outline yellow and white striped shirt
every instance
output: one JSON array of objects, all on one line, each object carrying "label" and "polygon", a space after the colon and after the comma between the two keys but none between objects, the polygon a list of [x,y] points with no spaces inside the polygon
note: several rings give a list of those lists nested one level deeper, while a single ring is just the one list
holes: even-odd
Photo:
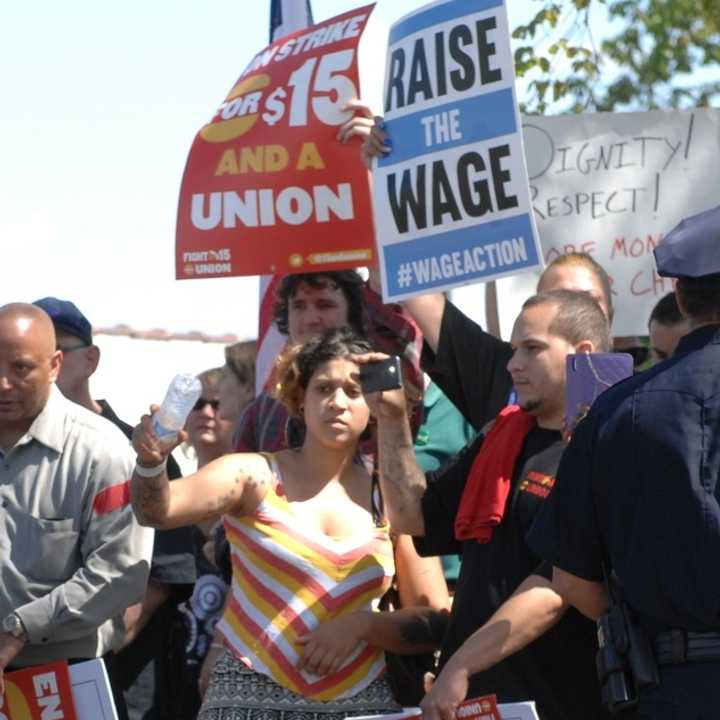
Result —
[{"label": "yellow and white striped shirt", "polygon": [[394,560],[388,525],[384,524],[358,536],[337,540],[308,525],[285,498],[276,465],[272,459],[273,483],[254,514],[246,516],[225,516],[225,529],[231,548],[233,578],[225,612],[218,628],[233,651],[253,669],[269,676],[277,683],[303,696],[325,701],[355,695],[381,675],[385,668],[384,651],[362,643],[335,673],[321,677],[297,669],[301,648],[295,641],[312,631],[322,622],[354,611],[371,609],[373,602],[386,592],[394,574]]}]

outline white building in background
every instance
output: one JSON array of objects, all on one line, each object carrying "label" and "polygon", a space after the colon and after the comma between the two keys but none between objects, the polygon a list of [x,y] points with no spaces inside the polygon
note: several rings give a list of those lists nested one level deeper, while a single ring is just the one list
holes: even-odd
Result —
[{"label": "white building in background", "polygon": [[[94,343],[100,348],[101,356],[98,370],[91,379],[91,392],[94,398],[107,400],[121,419],[133,425],[137,424],[141,415],[148,411],[150,403],[161,404],[167,387],[176,373],[198,373],[224,364],[224,347],[240,340],[234,335],[210,336],[197,332],[181,334],[172,334],[161,330],[140,331],[124,326],[113,328],[93,328]],[[179,447],[174,453],[184,472],[192,470],[192,460]]]}]

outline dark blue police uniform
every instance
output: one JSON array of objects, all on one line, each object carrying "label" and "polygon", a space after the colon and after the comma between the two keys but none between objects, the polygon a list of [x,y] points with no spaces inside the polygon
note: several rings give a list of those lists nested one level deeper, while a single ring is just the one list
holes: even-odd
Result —
[{"label": "dark blue police uniform", "polygon": [[[640,691],[639,718],[698,720],[720,716],[720,323],[701,325],[682,339],[672,358],[613,387],[598,398],[586,419],[579,424],[562,458],[553,491],[528,535],[530,546],[555,566],[584,580],[603,581],[602,563],[607,563],[618,578],[625,598],[651,643],[660,666],[660,686]],[[683,222],[658,248],[656,256],[659,274],[691,278],[720,273],[720,213],[717,209]]]},{"label": "dark blue police uniform", "polygon": [[[578,426],[562,458],[553,491],[530,532],[530,544],[553,565],[588,581],[603,581],[601,563],[606,556],[647,636],[667,644],[678,638],[678,656],[663,658],[678,664],[661,665],[662,686],[641,696],[640,717],[666,718],[656,709],[646,715],[646,701],[678,696],[678,687],[688,691],[687,678],[693,677],[693,686],[707,684],[705,693],[685,698],[681,714],[666,717],[720,717],[720,485],[720,324],[702,327],[682,339],[675,354],[668,360],[609,389],[598,398],[587,418]],[[691,638],[693,643],[718,646],[708,662],[685,665],[687,631],[718,634]],[[705,705],[709,692],[716,701],[711,715]],[[692,714],[692,704],[700,702],[706,714]],[[681,634],[667,635],[671,630],[682,630]]]}]

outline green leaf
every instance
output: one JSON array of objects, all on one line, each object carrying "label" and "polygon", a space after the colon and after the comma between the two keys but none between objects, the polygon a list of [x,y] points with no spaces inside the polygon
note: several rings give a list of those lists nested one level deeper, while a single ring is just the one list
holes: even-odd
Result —
[{"label": "green leaf", "polygon": [[[601,110],[605,111],[717,104],[720,99],[720,63],[720,0],[565,0],[561,1],[535,0],[537,11],[530,21],[514,29],[513,37],[524,42],[515,52],[516,72],[529,80],[523,106],[525,112],[571,112]],[[597,37],[597,28],[609,25],[610,29],[605,37]]]}]

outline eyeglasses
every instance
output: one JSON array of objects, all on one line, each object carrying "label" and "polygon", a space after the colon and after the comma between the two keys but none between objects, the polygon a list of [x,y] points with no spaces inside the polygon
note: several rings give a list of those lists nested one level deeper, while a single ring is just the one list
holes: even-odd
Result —
[{"label": "eyeglasses", "polygon": [[215,399],[211,399],[200,397],[193,407],[193,410],[196,411],[202,410],[205,406],[209,404],[214,411],[217,411],[219,407],[219,400]]}]

